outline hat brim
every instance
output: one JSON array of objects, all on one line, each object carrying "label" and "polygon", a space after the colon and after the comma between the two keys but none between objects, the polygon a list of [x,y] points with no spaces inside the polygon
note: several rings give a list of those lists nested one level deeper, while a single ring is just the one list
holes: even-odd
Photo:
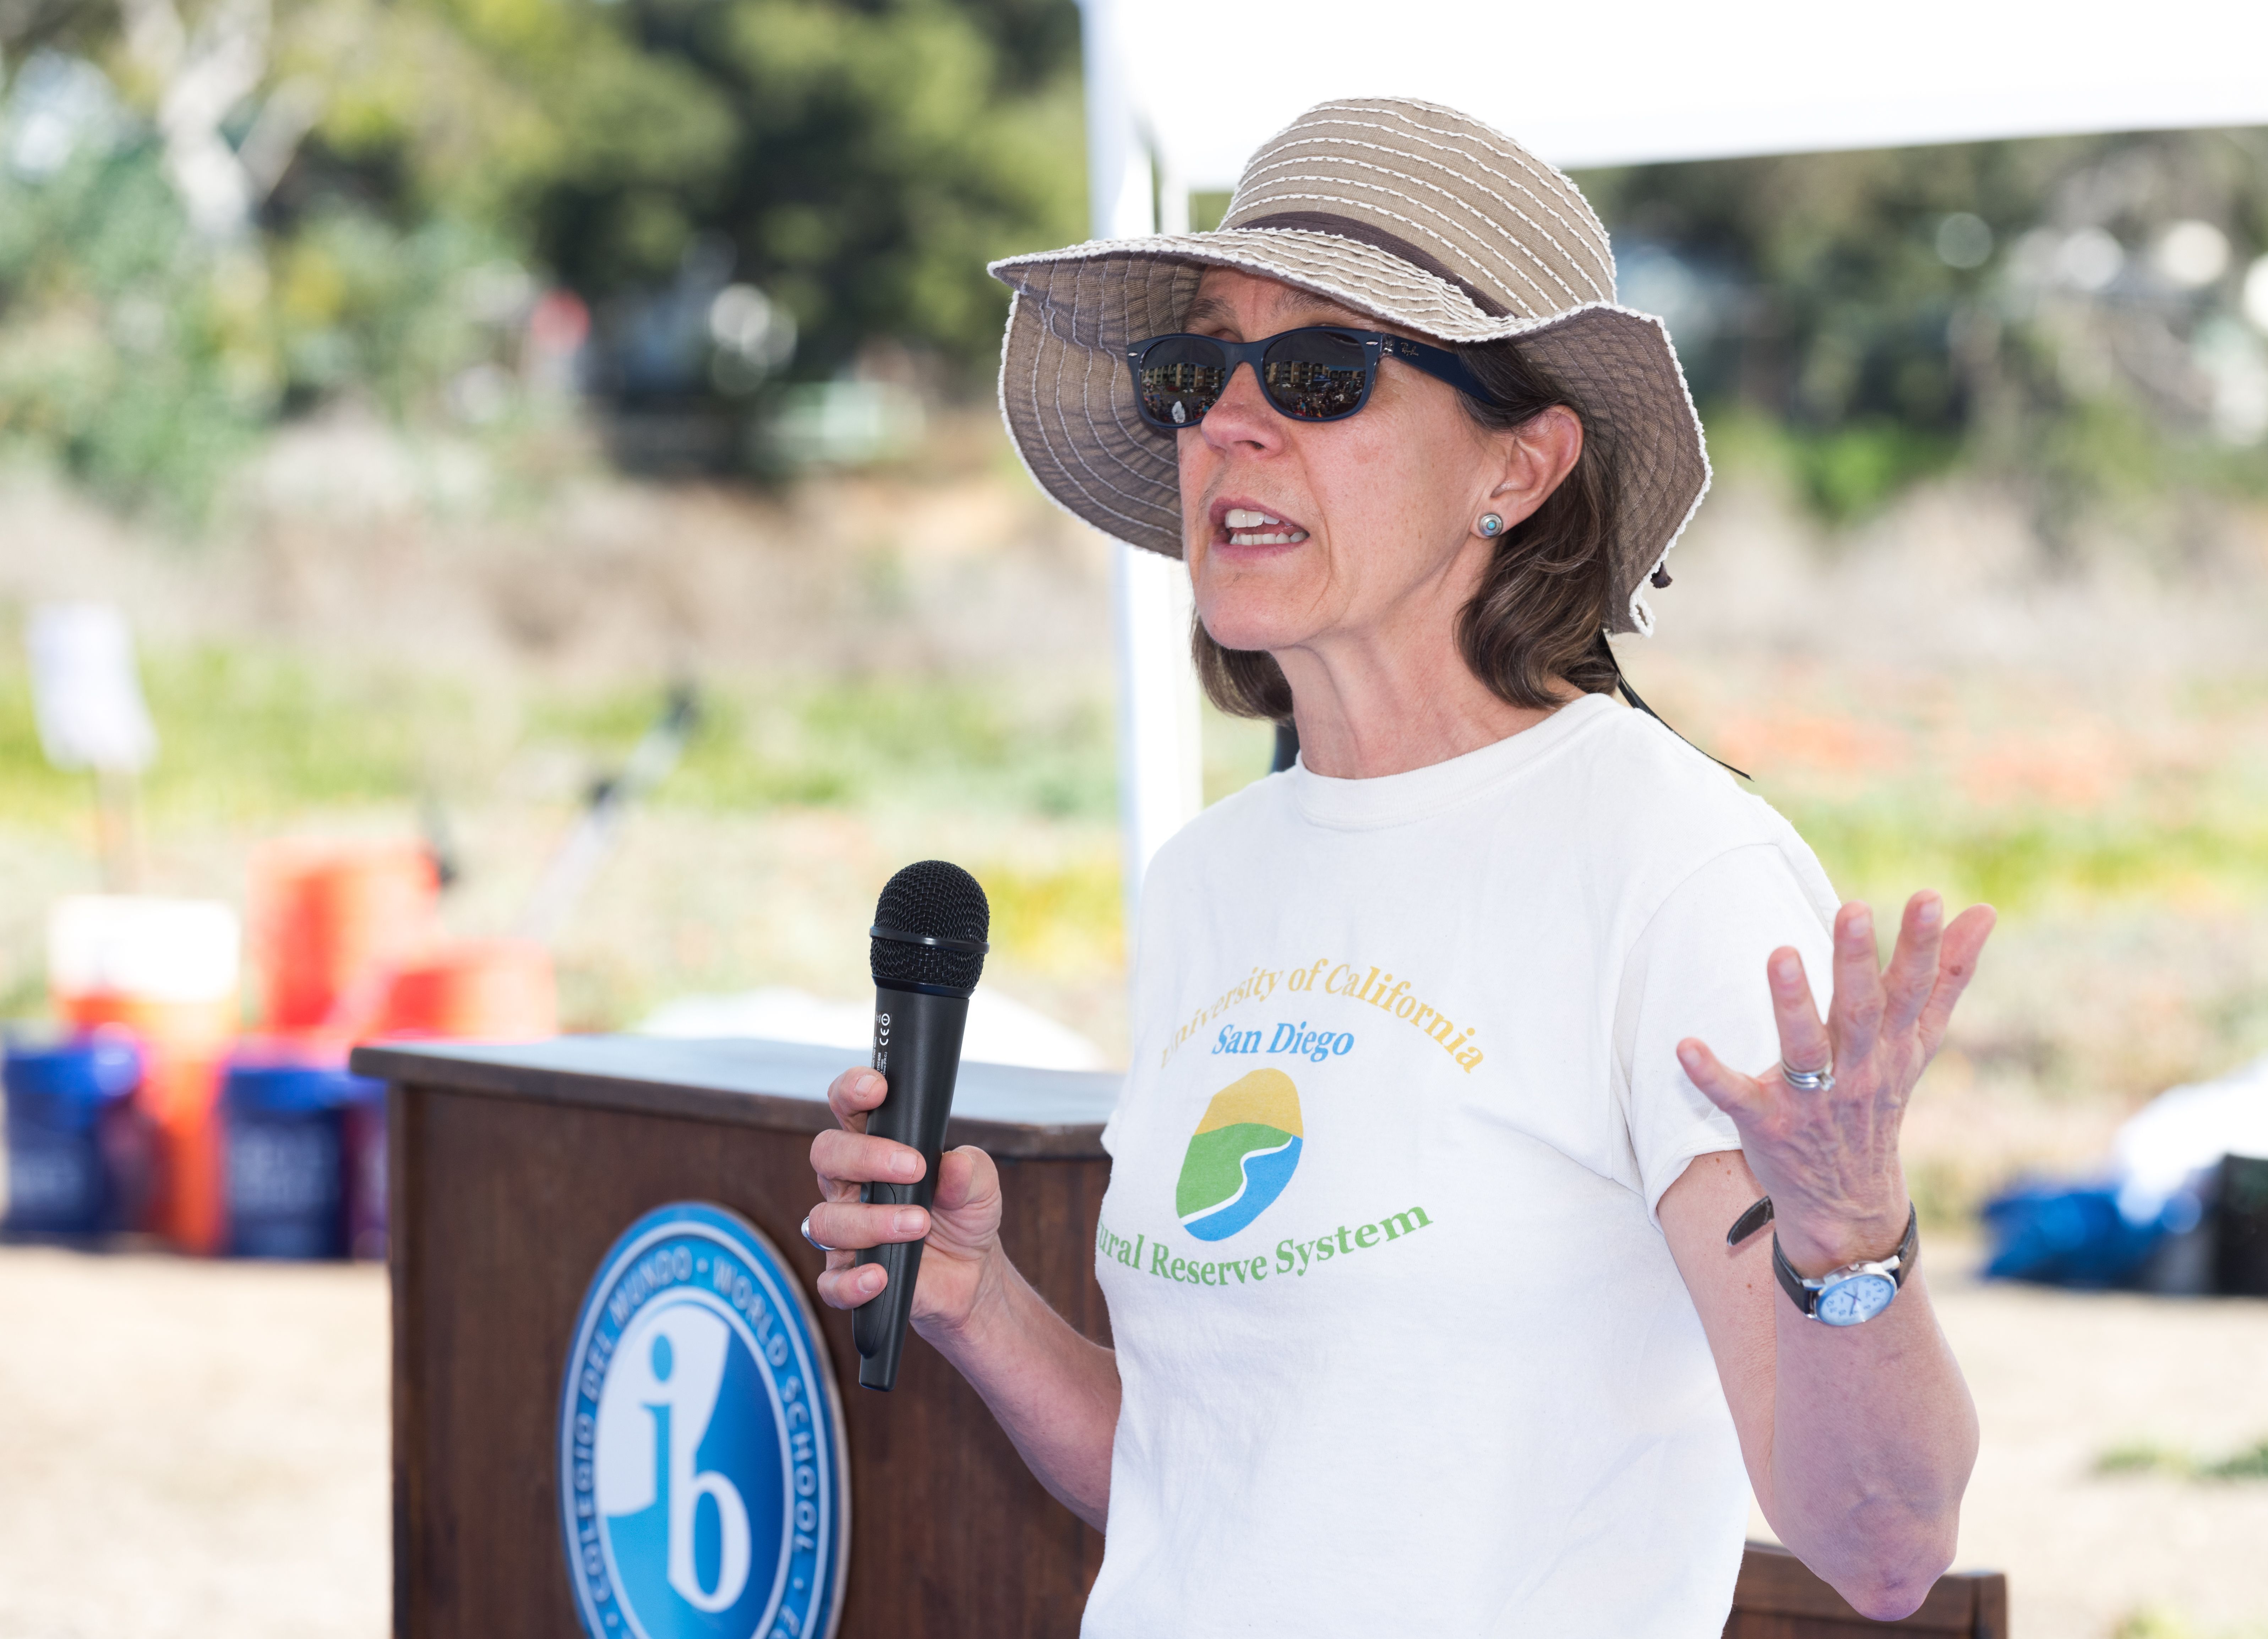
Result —
[{"label": "hat brim", "polygon": [[1645,588],[1705,494],[1712,476],[1700,422],[1666,329],[1658,318],[1609,303],[1590,303],[1539,319],[1488,315],[1456,286],[1372,245],[1300,228],[1236,230],[1103,241],[996,262],[990,269],[1014,291],[999,377],[1002,413],[1021,459],[1042,490],[1073,514],[1126,543],[1179,559],[1183,550],[1174,437],[1141,421],[1124,349],[1134,339],[1178,329],[1205,268],[1236,268],[1310,291],[1398,328],[1452,345],[1510,339],[1568,388],[1587,411],[1587,434],[1616,450],[1621,477],[1610,631],[1651,633],[1653,623]]}]

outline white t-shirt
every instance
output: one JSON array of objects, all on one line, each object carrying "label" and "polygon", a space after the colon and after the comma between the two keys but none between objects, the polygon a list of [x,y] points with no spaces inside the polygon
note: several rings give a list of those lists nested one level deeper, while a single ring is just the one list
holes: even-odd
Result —
[{"label": "white t-shirt", "polygon": [[1115,1160],[1096,1247],[1123,1380],[1104,1561],[1083,1622],[1084,1639],[1410,1634],[1612,1639],[1716,1639],[1728,1608],[1747,1513],[1746,1476],[1705,1335],[1653,1212],[1691,1156],[1738,1147],[1734,1127],[1685,1078],[1672,1049],[1689,1034],[1750,1070],[1778,1056],[1763,964],[1772,948],[1794,944],[1824,998],[1834,896],[1811,853],[1780,816],[1656,723],[1601,696],[1581,697],[1531,729],[1453,761],[1383,779],[1334,780],[1296,767],[1219,803],[1167,845],[1147,877],[1133,993],[1132,1067],[1103,1141]]}]

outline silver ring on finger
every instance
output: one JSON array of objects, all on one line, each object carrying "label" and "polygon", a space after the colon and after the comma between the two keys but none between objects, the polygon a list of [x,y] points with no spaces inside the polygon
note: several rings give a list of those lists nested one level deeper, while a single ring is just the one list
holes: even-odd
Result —
[{"label": "silver ring on finger", "polygon": [[1815,1070],[1796,1070],[1783,1062],[1780,1067],[1781,1078],[1792,1088],[1806,1093],[1815,1093],[1831,1090],[1836,1084],[1831,1062]]},{"label": "silver ring on finger", "polygon": [[812,1231],[810,1215],[806,1214],[799,1226],[801,1235],[810,1245],[824,1253],[830,1253],[838,1250],[818,1240]]}]

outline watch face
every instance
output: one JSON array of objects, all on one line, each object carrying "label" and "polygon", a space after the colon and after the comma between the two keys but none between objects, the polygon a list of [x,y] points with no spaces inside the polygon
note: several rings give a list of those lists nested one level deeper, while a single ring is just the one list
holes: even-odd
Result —
[{"label": "watch face", "polygon": [[1856,1274],[1833,1282],[1822,1290],[1814,1307],[1817,1318],[1827,1325],[1840,1326],[1856,1325],[1871,1319],[1889,1306],[1898,1290],[1889,1275],[1871,1274]]}]

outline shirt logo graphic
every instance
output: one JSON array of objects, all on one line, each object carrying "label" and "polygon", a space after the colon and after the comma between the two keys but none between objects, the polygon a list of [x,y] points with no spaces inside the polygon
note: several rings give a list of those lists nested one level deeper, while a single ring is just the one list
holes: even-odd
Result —
[{"label": "shirt logo graphic", "polygon": [[848,1524],[847,1466],[840,1413],[824,1347],[792,1274],[753,1225],[714,1206],[689,1202],[662,1207],[636,1222],[610,1251],[586,1296],[569,1361],[559,1430],[563,1523],[579,1613],[590,1639],[749,1639],[779,1633],[818,1637],[833,1632],[842,1597]]},{"label": "shirt logo graphic", "polygon": [[1223,1240],[1249,1225],[1282,1193],[1297,1168],[1303,1141],[1300,1104],[1293,1082],[1279,1070],[1261,1068],[1245,1076],[1214,1096],[1189,1142],[1176,1188],[1176,1212],[1185,1231],[1199,1240]]}]

